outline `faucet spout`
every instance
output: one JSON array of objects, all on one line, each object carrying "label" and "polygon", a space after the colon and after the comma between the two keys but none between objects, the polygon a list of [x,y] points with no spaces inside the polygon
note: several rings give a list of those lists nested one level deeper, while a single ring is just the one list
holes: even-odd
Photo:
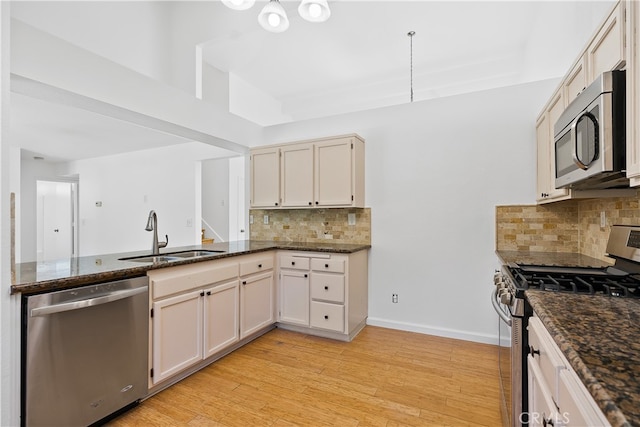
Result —
[{"label": "faucet spout", "polygon": [[167,235],[165,235],[167,241],[161,242],[158,241],[157,222],[157,216],[155,211],[151,210],[149,214],[148,220],[145,229],[147,231],[153,231],[152,250],[152,254],[159,254],[159,249],[167,246],[169,240]]}]

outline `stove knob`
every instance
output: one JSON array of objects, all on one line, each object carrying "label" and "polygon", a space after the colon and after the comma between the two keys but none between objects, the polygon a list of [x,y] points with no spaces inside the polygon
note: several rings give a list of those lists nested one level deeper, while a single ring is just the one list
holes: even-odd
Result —
[{"label": "stove knob", "polygon": [[501,295],[500,298],[501,303],[505,304],[506,305],[511,305],[513,297],[511,294],[511,293],[508,292]]}]

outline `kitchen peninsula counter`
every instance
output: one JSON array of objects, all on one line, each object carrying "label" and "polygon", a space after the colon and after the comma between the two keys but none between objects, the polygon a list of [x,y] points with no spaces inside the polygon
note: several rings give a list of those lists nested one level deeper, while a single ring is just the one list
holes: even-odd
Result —
[{"label": "kitchen peninsula counter", "polygon": [[168,262],[138,262],[120,259],[139,256],[150,255],[150,251],[142,251],[81,257],[47,262],[32,262],[15,264],[15,280],[10,289],[11,294],[29,294],[47,292],[84,285],[145,275],[149,270],[176,266],[272,250],[283,250],[340,253],[348,254],[371,248],[370,244],[347,244],[323,242],[319,243],[260,241],[247,240],[222,243],[189,246],[163,249],[159,255],[180,251],[199,250],[223,251],[201,257]]},{"label": "kitchen peninsula counter", "polygon": [[525,291],[528,301],[609,421],[614,427],[625,426],[640,426],[640,340],[640,300],[631,298],[620,298],[601,296],[566,294],[536,290]]}]

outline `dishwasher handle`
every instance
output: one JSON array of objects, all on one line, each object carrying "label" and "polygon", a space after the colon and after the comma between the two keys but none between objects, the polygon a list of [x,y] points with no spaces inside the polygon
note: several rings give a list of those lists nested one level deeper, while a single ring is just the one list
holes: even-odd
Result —
[{"label": "dishwasher handle", "polygon": [[117,291],[98,297],[52,305],[32,309],[30,313],[30,317],[42,316],[89,307],[96,306],[116,301],[134,296],[143,293],[147,292],[147,287],[140,287],[136,288]]},{"label": "dishwasher handle", "polygon": [[501,320],[505,322],[508,326],[512,326],[512,320],[499,305],[498,300],[497,293],[497,289],[494,288],[491,295],[491,301],[494,308],[494,309],[499,316]]}]

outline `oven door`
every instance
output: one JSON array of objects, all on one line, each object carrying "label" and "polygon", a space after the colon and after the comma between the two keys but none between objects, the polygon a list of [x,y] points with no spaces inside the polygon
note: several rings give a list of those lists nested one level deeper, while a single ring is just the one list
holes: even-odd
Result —
[{"label": "oven door", "polygon": [[522,405],[522,371],[521,367],[522,359],[522,318],[511,316],[510,307],[501,303],[497,294],[495,288],[491,297],[493,307],[498,315],[499,351],[498,355],[501,397],[501,410],[503,427],[522,426],[521,414],[523,410]]}]

